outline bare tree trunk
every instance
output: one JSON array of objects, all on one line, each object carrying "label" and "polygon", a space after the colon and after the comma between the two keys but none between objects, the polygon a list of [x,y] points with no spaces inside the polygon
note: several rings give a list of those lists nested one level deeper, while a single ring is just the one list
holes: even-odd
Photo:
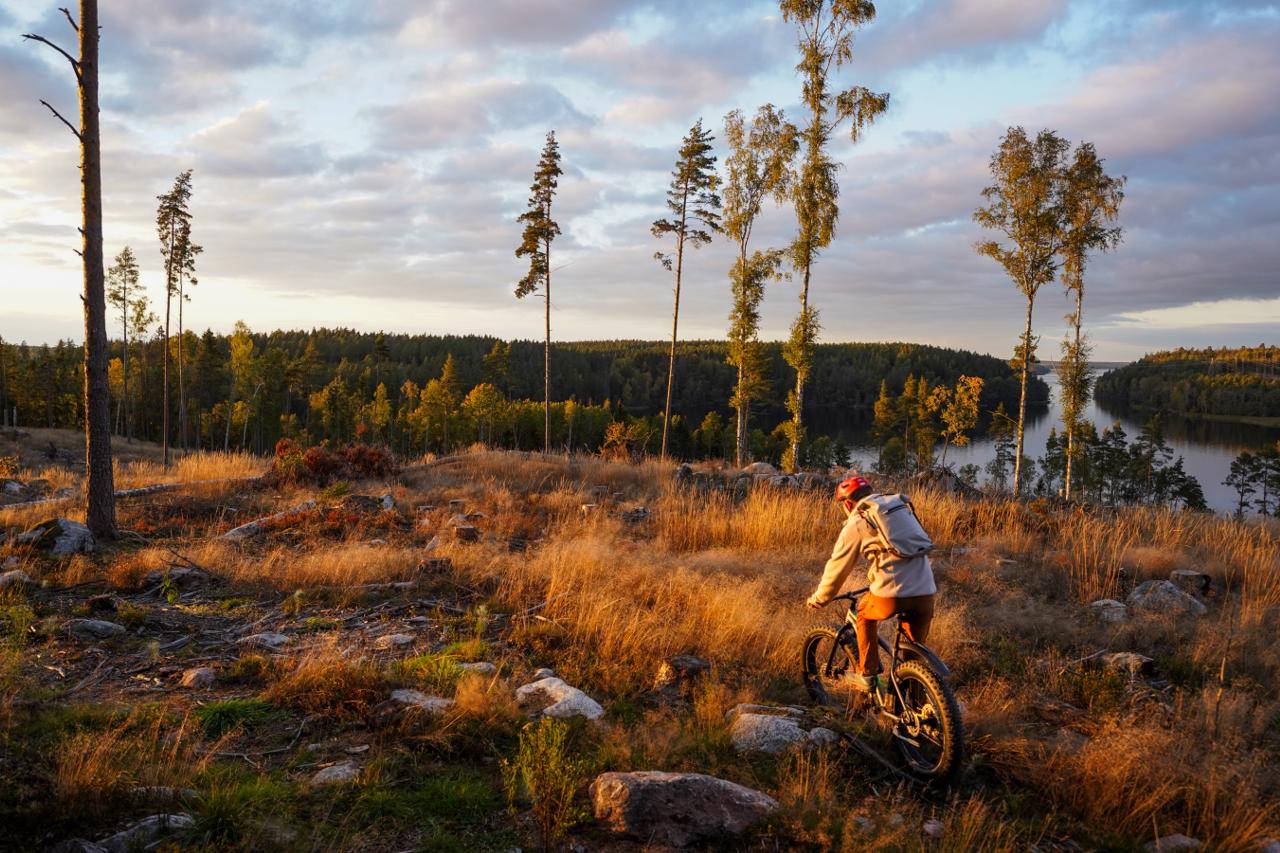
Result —
[{"label": "bare tree trunk", "polygon": [[178,297],[179,310],[178,325],[179,329],[178,344],[178,376],[180,445],[185,452],[188,448],[188,416],[186,404],[184,373],[184,324],[183,320],[184,296],[183,272],[179,269],[179,280]]},{"label": "bare tree trunk", "polygon": [[99,33],[97,0],[80,0],[80,78],[79,85],[81,120],[84,299],[85,333],[84,362],[87,492],[86,523],[96,537],[110,539],[116,535],[111,447],[102,225],[102,200],[98,90],[98,61]]},{"label": "bare tree trunk", "polygon": [[669,356],[668,377],[664,410],[663,415],[663,430],[661,448],[661,459],[666,460],[668,456],[668,438],[674,377],[674,368],[677,342],[678,320],[681,285],[684,235],[684,219],[682,215],[681,226],[681,231],[677,236],[677,257],[675,279],[675,294],[673,312],[673,329]]},{"label": "bare tree trunk", "polygon": [[175,240],[174,227],[171,221],[168,257],[166,261],[166,277],[165,281],[166,305],[163,341],[163,379],[162,402],[162,433],[163,467],[168,470],[170,459],[169,435],[170,431],[169,419],[170,399],[169,367],[170,359],[169,334],[171,317],[172,277],[173,256]]},{"label": "bare tree trunk", "polygon": [[[803,410],[805,386],[807,379],[807,368],[797,371],[796,388],[795,386],[796,406],[793,415],[793,430],[790,465],[790,472],[794,473],[800,469],[801,442],[803,430]],[[802,292],[802,309],[801,316],[807,323],[808,294],[810,282],[811,258],[806,258]],[[808,348],[807,341],[805,347],[806,355]]]},{"label": "bare tree trunk", "polygon": [[[1064,497],[1069,500],[1072,492],[1073,461],[1075,453],[1076,428],[1079,421],[1079,412],[1078,410],[1067,425],[1067,450],[1064,480]],[[1081,360],[1081,352],[1080,348],[1081,338],[1083,281],[1079,281],[1076,290],[1076,310],[1074,316],[1074,344],[1073,357],[1077,362]],[[1077,409],[1083,406],[1083,400],[1077,402]]]},{"label": "bare tree trunk", "polygon": [[129,400],[129,357],[128,320],[129,299],[127,285],[125,287],[124,311],[125,317],[122,323],[123,350],[122,369],[123,385],[122,400],[124,430],[128,442],[132,444],[132,433]]},{"label": "bare tree trunk", "polygon": [[1014,476],[1012,491],[1013,497],[1017,498],[1020,492],[1021,482],[1021,472],[1024,442],[1026,404],[1031,354],[1031,336],[1034,296],[1028,296],[1026,320],[1023,343],[1021,374],[1021,386],[1017,427]]},{"label": "bare tree trunk", "polygon": [[748,411],[749,403],[743,395],[744,379],[744,367],[740,360],[738,367],[738,386],[736,418],[735,466],[739,468],[744,467],[747,451],[747,437]]},{"label": "bare tree trunk", "polygon": [[[549,454],[551,446],[550,402],[550,353],[551,331],[550,315],[551,299],[551,241],[546,239],[545,244],[546,261],[547,265],[545,287],[545,335],[544,358],[544,453]],[[547,218],[550,219],[550,205],[548,205]]]}]

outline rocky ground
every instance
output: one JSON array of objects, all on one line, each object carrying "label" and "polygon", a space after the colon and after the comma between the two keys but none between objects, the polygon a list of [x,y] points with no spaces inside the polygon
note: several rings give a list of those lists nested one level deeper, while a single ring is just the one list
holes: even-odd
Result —
[{"label": "rocky ground", "polygon": [[[1222,679],[1212,725],[1230,753],[1198,745],[1183,758],[1195,773],[1233,760],[1239,773],[1207,784],[1230,785],[1253,811],[1200,800],[1153,759],[1208,722],[1200,703],[1213,695],[1211,670],[1178,644],[1200,644],[1200,629],[1240,602],[1223,578],[1183,565],[1128,572],[1109,597],[1073,605],[986,546],[947,544],[937,564],[954,616],[939,623],[936,645],[953,665],[972,738],[971,761],[954,787],[936,792],[913,786],[895,771],[893,751],[873,726],[810,706],[793,667],[806,618],[795,605],[817,568],[792,578],[767,557],[753,570],[728,569],[721,550],[678,545],[672,518],[689,494],[718,492],[739,503],[754,489],[804,503],[806,483],[689,472],[639,474],[625,466],[565,470],[563,464],[531,463],[527,476],[494,475],[506,460],[467,460],[324,488],[266,482],[156,495],[121,503],[122,540],[99,544],[72,518],[14,525],[0,552],[0,612],[5,648],[1,677],[0,847],[94,851],[152,848],[393,850],[632,849],[711,845],[719,849],[1253,849],[1276,851],[1274,756],[1280,733],[1274,686]],[[1127,810],[1123,785],[1154,814],[1182,819],[1143,830],[1107,822],[1070,788],[1089,785]],[[671,585],[687,582],[706,596],[713,580],[720,596],[714,627],[699,627]],[[792,612],[724,590],[727,570],[789,602]],[[1005,609],[983,632],[963,626],[994,590]],[[730,600],[746,608],[739,634],[725,634]],[[605,589],[602,577],[653,577]],[[578,553],[584,542],[605,548],[604,556]]]}]

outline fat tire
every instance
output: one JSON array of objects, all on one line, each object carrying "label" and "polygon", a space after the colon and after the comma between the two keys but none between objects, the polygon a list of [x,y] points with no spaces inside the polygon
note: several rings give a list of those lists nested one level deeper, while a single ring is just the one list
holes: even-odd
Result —
[{"label": "fat tire", "polygon": [[[934,704],[939,720],[942,753],[939,757],[936,770],[927,774],[912,767],[908,758],[908,770],[912,776],[924,782],[940,785],[945,784],[953,778],[962,765],[966,738],[962,718],[957,700],[949,683],[922,661],[911,660],[900,663],[896,671],[896,676],[900,683],[906,678],[915,679],[922,683],[935,699]],[[899,743],[900,750],[905,750],[904,744]]]},{"label": "fat tire", "polygon": [[[830,706],[838,705],[827,691],[820,672],[821,662],[815,659],[815,654],[818,644],[825,639],[833,644],[837,642],[838,634],[837,629],[824,625],[815,625],[807,632],[802,645],[801,665],[803,682],[811,699],[821,705]],[[857,663],[857,647],[841,643],[853,664]]]}]

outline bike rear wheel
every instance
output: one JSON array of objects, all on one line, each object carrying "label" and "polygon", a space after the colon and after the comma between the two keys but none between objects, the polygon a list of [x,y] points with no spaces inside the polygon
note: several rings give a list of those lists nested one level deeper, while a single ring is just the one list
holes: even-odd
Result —
[{"label": "bike rear wheel", "polygon": [[910,773],[923,781],[939,784],[948,781],[959,769],[963,759],[965,735],[959,705],[949,684],[922,661],[912,660],[901,663],[895,671],[897,686],[902,698],[902,704],[894,697],[895,712],[901,719],[893,725],[892,735]]}]

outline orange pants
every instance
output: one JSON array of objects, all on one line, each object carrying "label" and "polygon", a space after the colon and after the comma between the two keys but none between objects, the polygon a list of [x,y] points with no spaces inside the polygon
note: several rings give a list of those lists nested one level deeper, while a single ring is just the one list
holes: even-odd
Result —
[{"label": "orange pants", "polygon": [[867,592],[858,601],[856,630],[862,674],[868,677],[878,674],[880,670],[880,658],[877,641],[878,621],[902,614],[902,626],[908,638],[922,644],[926,642],[934,612],[935,594],[897,598],[883,598]]}]

